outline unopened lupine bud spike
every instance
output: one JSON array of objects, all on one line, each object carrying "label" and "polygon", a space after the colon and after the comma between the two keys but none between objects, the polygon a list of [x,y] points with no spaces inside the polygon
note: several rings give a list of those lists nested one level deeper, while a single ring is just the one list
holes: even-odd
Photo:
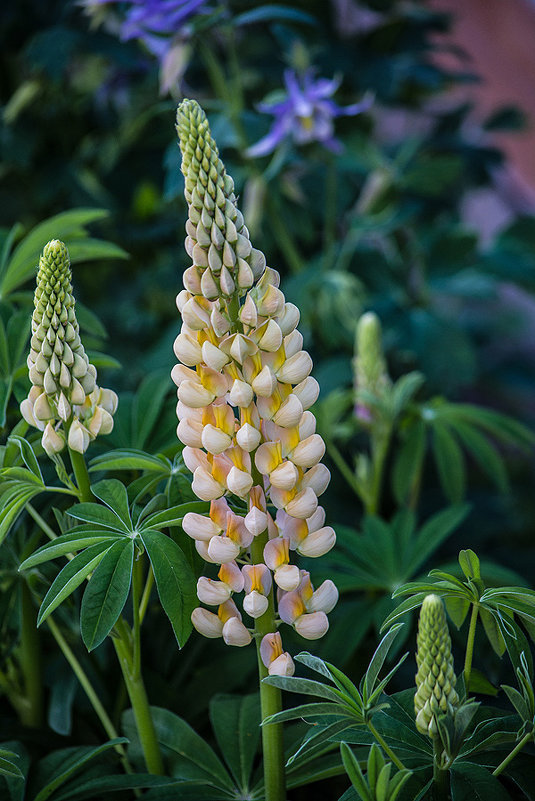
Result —
[{"label": "unopened lupine bud spike", "polygon": [[[197,630],[233,645],[246,646],[252,638],[231,595],[243,592],[243,611],[255,620],[273,612],[275,589],[280,619],[310,640],[322,636],[328,628],[326,613],[332,610],[339,593],[328,579],[315,591],[308,573],[289,561],[291,551],[317,557],[334,546],[335,535],[318,503],[318,495],[326,489],[330,473],[320,462],[325,448],[309,408],[317,399],[320,385],[310,375],[312,360],[303,347],[298,308],[284,299],[278,272],[266,266],[265,256],[253,247],[234,193],[234,184],[221,161],[205,115],[196,102],[187,99],[178,106],[177,119],[188,212],[186,250],[193,263],[184,273],[184,289],[177,296],[177,307],[182,316],[182,327],[173,347],[181,364],[174,367],[171,375],[178,388],[178,435],[184,444],[183,461],[193,474],[192,491],[203,500],[211,500],[209,515],[185,514],[183,530],[195,540],[196,551],[218,571],[198,579],[198,598],[209,606],[218,606],[217,615],[200,608],[191,617]],[[260,648],[263,663],[271,675],[292,675],[295,667],[289,654],[283,651],[279,633],[265,636]],[[58,365],[39,362],[33,365],[41,385],[56,383]],[[226,499],[227,495],[247,501],[247,512],[244,517],[233,512]],[[25,406],[25,414],[34,417],[35,396]],[[268,502],[279,510],[275,522],[268,510]],[[102,414],[93,425],[105,425]],[[254,538],[259,538],[261,549],[253,547]],[[244,563],[241,571],[234,560]]]},{"label": "unopened lupine bud spike", "polygon": [[451,650],[451,642],[442,598],[436,595],[428,595],[423,600],[420,612],[417,640],[417,651],[416,658],[417,664],[415,704],[416,726],[420,732],[434,738],[438,736],[437,715],[444,714],[458,706],[459,698],[455,688],[456,681]]},{"label": "unopened lupine bud spike", "polygon": [[39,262],[32,320],[32,332],[30,352],[27,361],[32,386],[28,398],[21,403],[21,413],[28,423],[43,431],[43,446],[49,455],[61,452],[67,439],[70,449],[83,453],[98,434],[109,433],[113,427],[112,415],[117,407],[117,396],[112,392],[115,402],[107,407],[100,403],[99,392],[95,393],[96,368],[90,364],[80,339],[71,282],[71,270],[67,247],[58,240],[53,240],[45,246]]}]

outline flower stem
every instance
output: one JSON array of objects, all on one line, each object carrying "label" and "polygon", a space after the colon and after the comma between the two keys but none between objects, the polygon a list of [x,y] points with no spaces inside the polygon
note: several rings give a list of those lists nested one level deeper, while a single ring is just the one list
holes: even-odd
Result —
[{"label": "flower stem", "polygon": [[26,583],[22,581],[21,588],[21,604],[20,611],[21,617],[20,662],[24,679],[25,703],[20,708],[21,723],[26,726],[33,728],[38,728],[42,725],[43,715],[43,689],[41,677],[41,656],[40,637],[37,627],[37,614],[30,591]]},{"label": "flower stem", "polygon": [[27,503],[25,508],[28,513],[47,536],[50,540],[54,540],[58,536],[37,511],[30,503]]},{"label": "flower stem", "polygon": [[400,771],[405,769],[404,765],[401,761],[396,755],[394,751],[390,748],[380,733],[376,729],[371,721],[367,721],[367,726],[370,731],[379,744],[387,755]]},{"label": "flower stem", "polygon": [[471,673],[473,655],[476,629],[479,608],[477,604],[473,604],[468,634],[464,667],[464,680],[466,693],[468,696],[469,688],[469,684]]},{"label": "flower stem", "polygon": [[69,448],[69,452],[72,466],[77,486],[78,486],[80,499],[81,502],[90,502],[94,500],[94,497],[91,491],[89,474],[87,468],[83,454],[80,453]]},{"label": "flower stem", "polygon": [[[87,675],[52,617],[50,615],[47,619],[47,623],[52,634],[62,652],[87,696],[108,737],[113,740],[119,736],[105,709]],[[122,745],[117,745],[116,750],[121,755],[121,759],[127,773],[133,771],[126,757],[124,749]]]},{"label": "flower stem", "polygon": [[519,741],[515,747],[494,770],[492,775],[496,776],[500,775],[503,771],[521,750],[533,737],[533,731],[529,731],[531,732],[526,733],[523,738]]},{"label": "flower stem", "polygon": [[360,489],[353,473],[336,445],[334,445],[332,441],[328,441],[328,454],[337,467],[340,472],[353,491],[361,498]]},{"label": "flower stem", "polygon": [[433,801],[447,801],[448,795],[448,770],[443,769],[440,764],[443,748],[438,737],[433,740],[434,749],[433,770]]},{"label": "flower stem", "polygon": [[[282,724],[271,724],[262,727],[262,739],[265,793],[265,801],[285,801],[286,795],[283,744],[283,729]],[[260,690],[261,710],[262,720],[282,710],[282,701],[280,689],[263,683],[262,679],[269,674],[260,657],[260,646],[263,635],[277,631],[274,609],[274,593],[272,587],[268,599],[268,608],[264,614],[255,620],[255,634],[257,650]],[[267,531],[254,539],[251,545],[251,555],[253,564],[263,563],[263,551],[269,535]]]},{"label": "flower stem", "polygon": [[[147,769],[149,773],[163,775],[164,770],[162,757],[139,664],[137,664],[137,652],[132,644],[132,635],[124,619],[120,618],[116,625],[112,639],[117,655],[133,711],[137,730],[144,756]],[[134,632],[133,641],[135,643],[139,635]],[[139,629],[139,614],[135,618],[137,618]]]},{"label": "flower stem", "polygon": [[383,475],[385,462],[390,442],[391,430],[391,426],[383,426],[381,430],[372,435],[372,460],[373,474],[369,497],[365,505],[367,514],[372,515],[377,514],[380,506],[381,493],[383,482]]}]

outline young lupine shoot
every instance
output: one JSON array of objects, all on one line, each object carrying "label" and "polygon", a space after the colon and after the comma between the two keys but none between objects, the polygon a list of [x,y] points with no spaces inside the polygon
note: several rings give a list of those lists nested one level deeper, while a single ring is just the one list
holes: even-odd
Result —
[{"label": "young lupine shoot", "polygon": [[427,595],[422,604],[419,620],[416,660],[417,664],[415,704],[416,724],[418,731],[434,739],[438,736],[437,716],[452,713],[459,703],[459,697],[455,689],[456,681],[451,650],[451,642],[442,599],[437,595]]},{"label": "young lupine shoot", "polygon": [[355,791],[360,801],[395,801],[405,784],[412,775],[412,771],[403,768],[392,775],[392,763],[385,760],[378,746],[374,743],[370,749],[367,762],[366,776],[363,775],[361,768],[357,759],[347,743],[342,742],[340,747],[343,765]]},{"label": "young lupine shoot", "polygon": [[357,324],[355,343],[354,374],[355,393],[356,399],[355,413],[360,422],[370,424],[374,417],[373,406],[369,403],[375,399],[379,399],[382,393],[391,386],[383,350],[381,324],[377,315],[372,312],[367,312],[360,317]]},{"label": "young lupine shoot", "polygon": [[26,422],[42,431],[42,446],[50,457],[62,451],[66,443],[72,452],[85,453],[90,442],[98,435],[110,433],[113,427],[113,416],[117,407],[117,396],[112,390],[99,388],[96,383],[97,370],[89,361],[82,344],[75,312],[75,301],[72,293],[70,261],[66,246],[58,240],[52,240],[45,247],[39,262],[31,331],[31,347],[28,359],[29,377],[32,384],[28,397],[20,403],[21,412]]},{"label": "young lupine shoot", "polygon": [[[292,562],[295,553],[317,558],[333,548],[336,538],[317,499],[329,485],[330,473],[321,462],[325,449],[309,407],[318,399],[319,385],[311,375],[312,363],[297,329],[299,310],[285,300],[276,271],[266,266],[264,254],[252,247],[244,220],[237,206],[233,182],[220,159],[204,113],[196,101],[184,100],[178,108],[177,122],[189,215],[186,225],[186,249],[193,262],[183,275],[184,288],[176,298],[183,325],[173,347],[180,363],[171,372],[178,389],[178,437],[184,444],[184,462],[193,475],[192,489],[201,500],[210,501],[209,515],[187,514],[182,526],[205,561],[218,566],[217,579],[202,578],[198,585],[199,600],[216,611],[198,607],[191,618],[197,630],[208,637],[222,637],[228,645],[246,646],[254,634],[259,650],[260,676],[293,673],[292,658],[284,651],[278,628],[280,618],[307,639],[322,637],[328,629],[327,613],[335,606],[339,592],[329,579],[315,590],[307,573]],[[264,735],[267,801],[284,797],[279,726]],[[273,687],[262,687],[263,716],[277,712],[281,695]],[[244,620],[236,602],[237,594],[243,591]]]}]

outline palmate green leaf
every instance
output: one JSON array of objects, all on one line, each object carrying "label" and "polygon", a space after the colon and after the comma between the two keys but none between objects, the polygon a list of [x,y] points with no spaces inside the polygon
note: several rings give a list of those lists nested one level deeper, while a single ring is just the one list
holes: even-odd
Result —
[{"label": "palmate green leaf", "polygon": [[442,487],[448,498],[454,503],[459,503],[464,496],[466,480],[464,458],[460,447],[450,429],[445,425],[433,420],[433,431],[432,448]]},{"label": "palmate green leaf", "polygon": [[44,484],[36,475],[25,467],[17,466],[13,467],[7,467],[0,470],[0,476],[3,480],[12,482],[15,487],[15,483],[19,485],[28,485],[37,486],[44,490]]},{"label": "palmate green leaf", "polygon": [[131,532],[131,526],[126,526],[118,515],[106,506],[100,504],[87,502],[85,503],[76,504],[69,508],[68,513],[71,517],[94,525],[98,527],[104,527],[116,532],[127,533]]},{"label": "palmate green leaf", "polygon": [[192,630],[191,613],[197,604],[196,583],[193,572],[187,560],[179,546],[171,539],[160,532],[153,530],[143,529],[140,535],[150,560],[154,574],[157,590],[162,606],[172,625],[179,647],[183,646],[187,640]]},{"label": "palmate green leaf", "polygon": [[100,455],[92,459],[89,465],[89,471],[92,472],[103,470],[138,470],[159,472],[166,474],[170,472],[171,467],[171,463],[166,457],[160,456],[154,456],[141,450],[131,449],[117,449],[105,454]]},{"label": "palmate green leaf", "polygon": [[467,421],[471,425],[482,428],[490,433],[498,440],[525,448],[535,443],[535,436],[532,430],[521,424],[510,416],[482,407],[470,404],[459,404],[445,404],[440,407],[440,416],[444,419],[459,419]]},{"label": "palmate green leaf", "polygon": [[[62,752],[56,752],[52,755],[56,764],[56,768],[46,783],[32,801],[45,801],[62,785],[75,774],[81,770],[86,764],[102,754],[120,744],[124,744],[128,742],[127,738],[121,737],[110,740],[100,746],[92,747],[72,748],[66,749]],[[46,763],[47,757],[41,763],[41,773],[43,773],[43,768]]]},{"label": "palmate green leaf", "polygon": [[249,786],[251,773],[259,742],[261,731],[260,727],[261,719],[259,694],[243,696],[217,695],[210,701],[210,720],[220,749],[231,772],[239,787],[245,790]]},{"label": "palmate green leaf", "polygon": [[[234,783],[221,761],[209,744],[187,723],[175,714],[165,709],[151,706],[151,715],[153,719],[158,741],[168,754],[168,764],[171,775],[180,779],[197,781],[230,792],[232,798],[236,796]],[[124,716],[124,727],[131,741],[137,742],[138,737],[132,712],[130,709]],[[174,799],[182,798],[180,791],[175,791]]]},{"label": "palmate green leaf", "polygon": [[462,625],[470,609],[471,605],[470,601],[464,598],[448,596],[444,600],[447,612],[456,627],[459,629]]},{"label": "palmate green leaf", "polygon": [[106,552],[94,572],[84,593],[81,606],[80,622],[82,638],[89,652],[97,647],[108,635],[122,611],[129,595],[132,575],[134,552],[134,541],[126,538],[115,542]]},{"label": "palmate green leaf", "polygon": [[41,605],[36,625],[40,626],[53,611],[82,583],[97,566],[111,546],[108,541],[91,546],[73,558],[60,572],[50,587]]},{"label": "palmate green leaf", "polygon": [[119,538],[126,543],[130,541],[127,535],[113,532],[107,529],[97,529],[89,526],[85,527],[80,526],[58,537],[54,540],[45,544],[36,551],[21,564],[19,570],[26,570],[48,561],[100,543],[108,542],[110,546]]},{"label": "palmate green leaf", "polygon": [[493,776],[491,771],[479,765],[470,762],[456,761],[451,768],[451,789],[452,801],[500,801],[511,801],[511,797],[497,778]]},{"label": "palmate green leaf", "polygon": [[131,530],[132,524],[129,508],[127,490],[123,483],[116,479],[105,479],[91,486],[92,493],[99,499],[117,516],[124,526],[126,530]]}]

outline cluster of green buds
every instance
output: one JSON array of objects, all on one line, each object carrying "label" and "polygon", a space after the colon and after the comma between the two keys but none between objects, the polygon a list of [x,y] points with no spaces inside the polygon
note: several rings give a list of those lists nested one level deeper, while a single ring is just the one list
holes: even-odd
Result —
[{"label": "cluster of green buds", "polygon": [[357,325],[355,342],[354,379],[356,399],[355,414],[361,423],[368,424],[373,421],[373,410],[368,401],[366,395],[374,396],[379,398],[391,384],[383,351],[381,323],[377,315],[372,312],[367,312],[360,317]]},{"label": "cluster of green buds", "polygon": [[453,712],[460,700],[455,689],[456,680],[451,649],[451,642],[442,598],[436,595],[427,595],[423,601],[420,613],[417,640],[417,651],[416,658],[417,664],[415,704],[416,722],[417,730],[434,738],[438,737],[437,715]]},{"label": "cluster of green buds", "polygon": [[[218,612],[199,606],[191,616],[196,629],[207,637],[223,637],[228,644],[243,646],[251,642],[251,631],[244,623],[233,596],[244,591],[242,610],[254,620],[266,614],[273,589],[277,589],[279,617],[308,639],[320,638],[328,629],[327,613],[335,606],[339,592],[329,579],[314,591],[309,574],[290,561],[292,551],[311,557],[324,555],[335,544],[335,532],[325,524],[325,513],[317,501],[331,480],[327,467],[320,463],[326,446],[315,430],[315,417],[308,409],[318,397],[319,385],[311,375],[312,362],[298,330],[299,310],[284,299],[277,272],[267,267],[264,255],[251,246],[248,230],[237,207],[233,181],[221,162],[204,113],[195,101],[184,100],[178,108],[177,127],[182,152],[186,199],[189,207],[186,248],[194,263],[183,273],[184,288],[176,299],[183,323],[173,349],[180,362],[171,373],[178,390],[178,437],[184,444],[184,462],[193,474],[193,490],[198,497],[211,503],[209,515],[188,513],[182,523],[204,560],[219,566],[217,579],[201,577],[198,583],[198,599]],[[283,651],[279,632],[271,631],[262,638],[261,657],[269,673],[292,674],[292,658]],[[266,539],[260,560],[254,544]]]},{"label": "cluster of green buds", "polygon": [[89,361],[82,344],[75,312],[75,301],[72,293],[70,259],[66,246],[58,240],[52,240],[45,247],[39,263],[32,321],[31,347],[27,362],[32,386],[28,396],[21,404],[21,412],[26,422],[42,431],[42,446],[49,456],[61,452],[67,440],[69,448],[80,453],[85,452],[89,444],[97,435],[111,432],[113,425],[113,415],[117,407],[117,396],[112,390],[99,388],[96,383],[97,370]]}]

